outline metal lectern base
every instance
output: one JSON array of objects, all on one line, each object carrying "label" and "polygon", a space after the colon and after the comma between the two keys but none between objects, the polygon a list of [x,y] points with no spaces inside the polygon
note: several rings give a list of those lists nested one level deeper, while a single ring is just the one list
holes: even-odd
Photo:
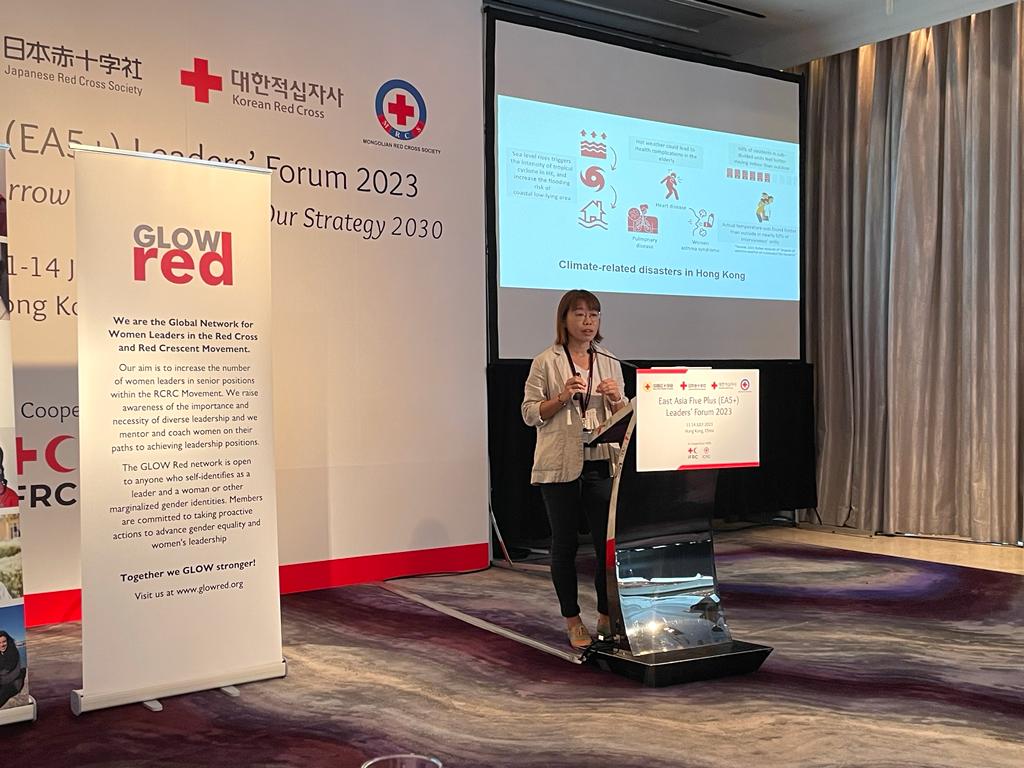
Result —
[{"label": "metal lectern base", "polygon": [[623,651],[598,651],[588,656],[588,661],[607,671],[611,671],[640,682],[647,687],[658,687],[755,672],[772,651],[771,647],[734,640],[729,643],[671,652],[647,654],[639,657]]}]

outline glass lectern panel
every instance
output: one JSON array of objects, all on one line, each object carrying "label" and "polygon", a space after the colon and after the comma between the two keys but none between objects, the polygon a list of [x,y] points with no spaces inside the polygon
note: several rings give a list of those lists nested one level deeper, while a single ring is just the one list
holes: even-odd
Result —
[{"label": "glass lectern panel", "polygon": [[636,472],[634,438],[635,414],[620,452],[618,472],[613,488],[609,525],[609,555],[615,558],[608,571],[610,604],[616,647],[635,656],[701,648],[727,643],[732,640],[720,602],[715,571],[711,524],[717,480],[717,470],[696,470],[669,472]]}]

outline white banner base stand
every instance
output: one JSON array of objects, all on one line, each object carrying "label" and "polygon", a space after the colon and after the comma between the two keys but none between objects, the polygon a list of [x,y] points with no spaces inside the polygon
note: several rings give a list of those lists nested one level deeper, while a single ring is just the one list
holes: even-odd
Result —
[{"label": "white banner base stand", "polygon": [[213,677],[130,691],[91,695],[82,689],[72,690],[70,698],[71,711],[77,716],[85,712],[128,704],[153,701],[160,698],[216,689],[257,681],[287,677],[287,664],[285,659],[278,662],[238,672],[233,672],[230,677]]},{"label": "white banner base stand", "polygon": [[29,703],[22,706],[0,710],[0,725],[12,724],[22,722],[35,721],[37,716],[37,707],[35,699],[30,696]]}]

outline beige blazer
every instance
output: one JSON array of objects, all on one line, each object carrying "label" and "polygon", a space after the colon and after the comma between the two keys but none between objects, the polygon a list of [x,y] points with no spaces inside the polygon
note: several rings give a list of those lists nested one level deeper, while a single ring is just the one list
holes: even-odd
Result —
[{"label": "beige blazer", "polygon": [[[567,482],[577,479],[581,474],[584,460],[583,433],[583,421],[578,408],[571,404],[565,406],[545,422],[540,418],[540,404],[557,396],[573,373],[562,346],[553,345],[534,358],[526,384],[521,411],[525,423],[536,428],[537,439],[531,478],[531,484]],[[624,382],[621,365],[615,360],[599,355],[594,355],[594,385],[606,378],[615,378],[624,397]],[[618,445],[602,444],[590,449],[588,459],[606,459],[612,462],[617,455]],[[597,415],[602,422],[613,414],[605,398],[601,398],[604,412]],[[595,345],[598,350],[608,352],[603,346]]]}]

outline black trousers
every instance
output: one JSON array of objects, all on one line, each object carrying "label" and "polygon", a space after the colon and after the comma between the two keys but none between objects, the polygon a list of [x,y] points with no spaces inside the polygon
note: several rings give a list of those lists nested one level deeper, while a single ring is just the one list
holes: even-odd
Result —
[{"label": "black trousers", "polygon": [[595,584],[599,613],[608,614],[605,554],[611,483],[608,461],[587,461],[579,479],[564,483],[548,483],[540,485],[552,533],[551,560],[551,574],[562,615],[567,618],[579,615],[576,563],[577,537],[581,515],[585,516],[590,529],[596,560]]},{"label": "black trousers", "polygon": [[25,675],[24,670],[13,682],[0,686],[0,708],[4,705],[22,690],[24,683]]}]

